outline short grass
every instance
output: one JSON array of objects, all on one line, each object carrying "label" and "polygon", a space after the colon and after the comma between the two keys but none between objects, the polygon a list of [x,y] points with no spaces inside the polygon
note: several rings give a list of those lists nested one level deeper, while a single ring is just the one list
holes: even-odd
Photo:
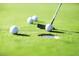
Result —
[{"label": "short grass", "polygon": [[[36,15],[40,18],[39,19],[38,23],[46,24],[51,22],[52,17],[57,6],[57,4],[33,4],[27,3],[29,4],[0,4],[0,55],[5,55],[9,56],[11,55],[16,56],[14,55],[21,56],[19,55],[28,56],[75,56],[79,55],[79,4],[63,4],[59,13],[54,23],[54,26],[59,30],[57,30],[53,32],[46,32],[45,30],[39,29],[35,26],[37,25],[32,24],[32,25],[27,24],[27,22],[26,21],[29,16]],[[17,25],[20,29],[19,33],[21,34],[25,34],[26,36],[17,35],[13,35],[10,33],[9,32],[9,28],[13,25]],[[51,34],[60,36],[60,38],[58,39],[48,38],[44,38],[37,36],[40,34]]]}]

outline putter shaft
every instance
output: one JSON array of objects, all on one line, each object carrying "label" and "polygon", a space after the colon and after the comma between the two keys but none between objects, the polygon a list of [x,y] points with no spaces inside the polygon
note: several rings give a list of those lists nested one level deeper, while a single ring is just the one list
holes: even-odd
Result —
[{"label": "putter shaft", "polygon": [[57,15],[62,4],[63,3],[61,3],[60,2],[58,6],[52,19],[51,25],[52,25]]}]

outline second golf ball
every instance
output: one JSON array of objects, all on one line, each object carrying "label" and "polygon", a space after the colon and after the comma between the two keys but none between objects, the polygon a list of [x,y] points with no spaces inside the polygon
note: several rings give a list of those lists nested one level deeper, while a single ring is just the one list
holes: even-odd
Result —
[{"label": "second golf ball", "polygon": [[28,24],[32,24],[33,22],[32,17],[28,17],[27,22]]},{"label": "second golf ball", "polygon": [[38,17],[36,16],[32,16],[32,20],[36,22],[38,21]]}]

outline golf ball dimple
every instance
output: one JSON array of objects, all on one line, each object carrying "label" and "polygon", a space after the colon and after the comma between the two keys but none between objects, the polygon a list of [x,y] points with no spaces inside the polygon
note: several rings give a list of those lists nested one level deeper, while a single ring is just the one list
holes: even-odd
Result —
[{"label": "golf ball dimple", "polygon": [[11,26],[9,32],[13,34],[17,34],[18,32],[18,27],[16,25],[12,25],[14,26]]},{"label": "golf ball dimple", "polygon": [[38,21],[38,17],[36,16],[32,16],[32,20],[36,22]]},{"label": "golf ball dimple", "polygon": [[51,24],[46,24],[45,29],[48,33],[49,32],[52,31],[53,27]]},{"label": "golf ball dimple", "polygon": [[32,24],[33,22],[32,17],[28,17],[27,22],[28,24]]}]

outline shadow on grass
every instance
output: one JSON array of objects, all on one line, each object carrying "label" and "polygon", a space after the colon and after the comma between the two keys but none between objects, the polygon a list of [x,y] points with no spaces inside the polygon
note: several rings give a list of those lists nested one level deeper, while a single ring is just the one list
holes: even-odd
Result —
[{"label": "shadow on grass", "polygon": [[79,32],[75,32],[75,33],[79,33]]},{"label": "shadow on grass", "polygon": [[51,32],[56,33],[61,33],[61,34],[65,33],[65,32],[57,30],[53,31],[49,31]]},{"label": "shadow on grass", "polygon": [[67,32],[71,33],[75,33],[79,34],[79,32],[77,31],[73,31],[67,30],[57,29],[59,30],[66,33]]},{"label": "shadow on grass", "polygon": [[73,44],[75,42],[71,41],[64,41],[66,40],[62,41],[67,44]]},{"label": "shadow on grass", "polygon": [[54,36],[56,35],[50,34],[40,34],[37,36]]},{"label": "shadow on grass", "polygon": [[17,33],[19,34],[15,34],[13,35],[21,36],[25,36],[29,37],[30,35],[25,34],[21,33]]},{"label": "shadow on grass", "polygon": [[69,33],[74,33],[79,34],[79,31],[77,31],[67,30],[57,29],[53,31],[49,31],[55,33],[62,33],[60,34]]}]

